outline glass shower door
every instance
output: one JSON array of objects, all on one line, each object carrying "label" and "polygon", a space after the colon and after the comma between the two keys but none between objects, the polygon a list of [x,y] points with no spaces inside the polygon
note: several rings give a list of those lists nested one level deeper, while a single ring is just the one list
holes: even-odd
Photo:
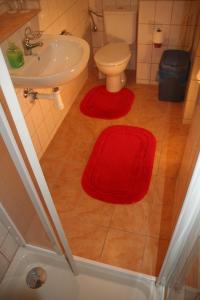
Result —
[{"label": "glass shower door", "polygon": [[63,253],[74,274],[78,274],[76,268],[71,251],[55,207],[45,179],[33,145],[22,113],[19,104],[14,87],[11,80],[2,52],[0,48],[0,63],[1,67],[0,72],[0,86],[2,90],[0,108],[0,134],[6,146],[23,184],[30,199],[37,213],[36,219],[39,215],[40,220],[53,247],[57,249],[56,253]]},{"label": "glass shower door", "polygon": [[166,290],[166,300],[195,300],[200,299],[199,286],[200,288],[200,266],[199,262],[200,258],[199,242],[200,230],[200,155],[199,153],[190,184],[181,210],[178,221],[171,240],[161,271],[156,283],[165,286]]},{"label": "glass shower door", "polygon": [[198,238],[197,242],[192,252],[190,257],[188,259],[188,263],[185,267],[180,277],[178,282],[174,284],[174,287],[167,290],[166,296],[166,300],[199,300],[200,298],[200,238]]}]

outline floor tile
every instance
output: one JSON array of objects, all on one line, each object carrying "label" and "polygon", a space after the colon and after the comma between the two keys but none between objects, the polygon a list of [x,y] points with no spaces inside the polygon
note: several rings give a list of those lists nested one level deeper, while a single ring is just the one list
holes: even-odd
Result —
[{"label": "floor tile", "polygon": [[[172,234],[173,222],[178,217],[174,215],[174,201],[176,178],[178,172],[187,137],[189,126],[182,124],[182,116],[184,103],[175,103],[158,100],[158,86],[134,84],[134,73],[129,71],[127,85],[135,94],[135,99],[129,114],[118,119],[108,120],[91,118],[84,115],[80,112],[80,103],[89,89],[106,81],[98,80],[96,69],[92,69],[87,82],[66,116],[41,160],[41,164],[57,209],[62,221],[64,229],[68,238],[73,254],[100,261],[121,267],[153,275],[158,274],[161,265],[167,248],[168,242]],[[153,171],[148,193],[140,202],[129,205],[114,205],[91,198],[82,190],[81,181],[83,172],[99,134],[108,127],[114,125],[130,125],[145,128],[155,135],[157,142]]]},{"label": "floor tile", "polygon": [[71,188],[70,186],[70,188],[65,184],[62,183],[64,182],[58,182],[52,186],[52,192],[51,192],[56,208],[58,211],[59,212],[66,212],[70,210],[75,209],[76,205],[77,205],[78,195],[80,192],[79,190]]},{"label": "floor tile", "polygon": [[60,218],[70,246],[74,255],[80,256],[94,260],[99,260],[101,254],[108,230],[106,228],[89,223],[77,218],[77,215],[73,211],[66,213],[60,213]]},{"label": "floor tile", "polygon": [[155,276],[155,275],[158,276],[161,268],[161,266],[167,250],[169,242],[168,240],[161,240],[154,238],[148,237],[146,240],[144,255],[141,270],[142,273]]},{"label": "floor tile", "polygon": [[171,206],[167,204],[163,204],[153,203],[150,210],[148,222],[147,227],[147,235],[151,237],[166,239],[170,238],[172,231],[173,210],[173,206]]},{"label": "floor tile", "polygon": [[75,211],[77,215],[77,217],[81,219],[83,223],[84,222],[89,222],[90,224],[94,224],[103,226],[107,227],[111,224],[110,223],[114,210],[114,205],[95,199],[89,196],[82,190],[79,194],[79,195]]},{"label": "floor tile", "polygon": [[128,205],[119,205],[115,207],[115,209],[110,226],[112,228],[122,230],[139,234],[146,235],[147,233],[148,220],[150,211],[150,203],[142,201]]},{"label": "floor tile", "polygon": [[116,266],[133,270],[138,271],[141,269],[145,245],[145,237],[138,235],[117,230],[110,229],[107,236],[102,255],[101,260],[102,262]]}]

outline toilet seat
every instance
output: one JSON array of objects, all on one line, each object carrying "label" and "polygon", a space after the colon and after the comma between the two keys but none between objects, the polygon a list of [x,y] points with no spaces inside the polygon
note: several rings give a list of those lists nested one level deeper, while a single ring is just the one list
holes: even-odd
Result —
[{"label": "toilet seat", "polygon": [[126,43],[109,43],[98,50],[94,56],[94,59],[97,64],[109,66],[110,64],[110,66],[122,64],[128,60],[130,59],[131,55],[130,49],[128,44]]}]

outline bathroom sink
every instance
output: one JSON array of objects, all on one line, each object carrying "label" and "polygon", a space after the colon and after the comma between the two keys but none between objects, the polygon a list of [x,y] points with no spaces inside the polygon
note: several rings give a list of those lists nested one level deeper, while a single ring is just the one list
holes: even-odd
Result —
[{"label": "bathroom sink", "polygon": [[88,43],[84,40],[80,38],[74,36],[68,35],[43,35],[40,39],[43,43],[43,47],[37,47],[32,49],[32,55],[24,56],[25,62],[23,66],[18,69],[13,69],[9,68],[10,74],[13,81],[14,85],[24,87],[34,88],[51,87],[55,87],[66,83],[78,76],[82,72],[86,66],[88,62],[90,52]]}]

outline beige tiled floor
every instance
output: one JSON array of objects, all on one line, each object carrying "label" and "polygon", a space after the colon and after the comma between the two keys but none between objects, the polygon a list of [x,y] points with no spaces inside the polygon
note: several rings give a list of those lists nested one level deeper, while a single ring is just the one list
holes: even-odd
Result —
[{"label": "beige tiled floor", "polygon": [[[157,101],[157,86],[135,85],[133,73],[129,73],[128,87],[135,92],[135,101],[130,112],[122,118],[114,120],[106,120],[94,119],[84,116],[78,108],[83,95],[92,87],[103,83],[96,79],[95,71],[91,71],[87,84],[74,104],[47,150],[41,161],[42,166],[65,231],[74,254],[113,265],[153,275],[158,274],[161,265],[168,245],[172,230],[171,225],[173,213],[173,201],[175,182],[188,132],[188,127],[181,124],[183,104]],[[93,146],[98,136],[103,129],[114,124],[127,124],[147,128],[157,137],[157,147],[152,179],[149,191],[142,201],[131,205],[114,205],[99,201],[88,196],[81,187],[80,180]]]}]

